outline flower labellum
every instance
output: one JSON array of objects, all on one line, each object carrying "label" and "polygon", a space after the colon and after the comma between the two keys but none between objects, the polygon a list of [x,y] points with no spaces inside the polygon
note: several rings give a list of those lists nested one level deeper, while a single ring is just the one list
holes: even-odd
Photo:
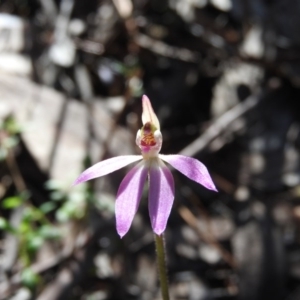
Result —
[{"label": "flower labellum", "polygon": [[140,162],[132,168],[122,181],[119,187],[115,204],[116,222],[117,231],[121,238],[128,232],[138,208],[141,198],[144,185],[148,177],[149,183],[149,197],[148,202],[150,219],[153,230],[157,235],[161,235],[165,230],[174,200],[174,182],[173,177],[169,169],[164,162],[166,162],[183,174],[194,181],[213,191],[217,190],[210,176],[206,167],[199,161],[193,158],[181,155],[165,155],[159,154],[162,144],[162,136],[158,119],[153,110],[150,100],[144,95],[142,99],[143,109],[142,119],[143,127],[137,132],[136,143],[140,149],[142,155],[130,155],[114,157],[100,162],[87,169],[75,180],[74,185],[108,174],[135,162]]}]

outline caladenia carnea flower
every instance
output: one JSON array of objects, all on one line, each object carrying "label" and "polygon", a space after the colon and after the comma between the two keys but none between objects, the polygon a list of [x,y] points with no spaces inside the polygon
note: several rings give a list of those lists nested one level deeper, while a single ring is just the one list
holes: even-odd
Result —
[{"label": "caladenia carnea flower", "polygon": [[157,235],[161,235],[165,230],[174,200],[174,182],[173,177],[169,169],[165,164],[166,162],[192,180],[213,191],[217,191],[206,167],[200,162],[193,158],[180,155],[165,155],[159,154],[162,144],[162,135],[160,131],[160,124],[153,110],[149,98],[144,95],[142,99],[143,109],[142,119],[143,127],[137,132],[136,143],[141,151],[141,155],[130,155],[114,157],[100,162],[85,170],[75,181],[74,185],[105,175],[124,167],[134,162],[139,162],[127,174],[119,186],[115,204],[116,224],[118,234],[122,237],[128,232],[139,205],[145,182],[148,177],[149,187],[149,195],[148,200],[150,220],[153,230]]}]

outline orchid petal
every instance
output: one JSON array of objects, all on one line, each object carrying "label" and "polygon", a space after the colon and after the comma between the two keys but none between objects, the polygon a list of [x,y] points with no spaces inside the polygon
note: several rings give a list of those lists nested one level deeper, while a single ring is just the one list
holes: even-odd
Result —
[{"label": "orchid petal", "polygon": [[87,169],[77,178],[73,184],[74,185],[87,181],[94,178],[106,175],[124,167],[134,162],[142,159],[142,156],[138,155],[128,155],[124,156],[120,156],[111,158],[100,162]]},{"label": "orchid petal", "polygon": [[217,190],[213,182],[205,165],[196,159],[189,157],[181,155],[159,155],[160,158],[168,163],[173,167],[179,171],[192,180],[202,185],[208,189],[212,190],[217,191]]},{"label": "orchid petal", "polygon": [[155,126],[159,131],[160,127],[160,124],[158,119],[152,107],[151,103],[149,99],[146,95],[143,95],[142,100],[143,111],[142,116],[142,121],[144,126],[147,122],[149,122]]},{"label": "orchid petal", "polygon": [[144,184],[146,180],[148,172],[148,167],[146,166],[144,161],[142,161],[129,172],[124,178],[119,187],[118,191],[115,205],[116,223],[117,231],[121,238],[127,233],[130,227],[139,205],[143,189]]},{"label": "orchid petal", "polygon": [[161,160],[157,160],[157,162],[153,162],[150,168],[149,173],[149,211],[152,227],[154,232],[159,235],[163,233],[166,227],[167,223],[171,210],[174,200],[174,182],[173,177],[170,171],[166,166]]}]

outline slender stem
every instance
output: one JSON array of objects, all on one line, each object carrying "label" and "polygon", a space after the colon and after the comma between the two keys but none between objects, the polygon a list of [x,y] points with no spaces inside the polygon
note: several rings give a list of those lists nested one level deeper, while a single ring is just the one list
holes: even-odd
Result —
[{"label": "slender stem", "polygon": [[156,235],[155,233],[155,240],[157,256],[157,260],[158,270],[161,288],[161,291],[163,300],[169,300],[168,278],[167,277],[165,248],[164,238],[163,235]]}]

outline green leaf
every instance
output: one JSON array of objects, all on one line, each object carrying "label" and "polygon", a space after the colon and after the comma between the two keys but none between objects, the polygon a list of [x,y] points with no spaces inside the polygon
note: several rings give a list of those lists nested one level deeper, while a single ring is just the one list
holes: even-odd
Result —
[{"label": "green leaf", "polygon": [[6,219],[2,217],[0,217],[0,229],[5,230],[9,228],[9,225]]},{"label": "green leaf", "polygon": [[12,234],[17,234],[17,230],[13,228],[10,224],[5,218],[1,217],[0,218],[0,230],[4,230]]},{"label": "green leaf", "polygon": [[21,128],[14,118],[10,116],[11,117],[6,118],[5,122],[4,120],[3,128],[9,132],[9,133],[13,135],[14,134],[20,133],[21,132]]},{"label": "green leaf", "polygon": [[59,238],[61,236],[60,231],[56,227],[48,225],[45,225],[41,227],[39,231],[39,235],[43,237],[45,239],[52,239]]},{"label": "green leaf", "polygon": [[49,190],[57,190],[61,189],[61,182],[60,182],[56,180],[50,180],[52,179],[48,180],[45,184],[45,188]]},{"label": "green leaf", "polygon": [[44,238],[41,236],[34,234],[28,236],[27,247],[29,251],[33,251],[34,252],[38,250],[42,245],[44,242]]},{"label": "green leaf", "polygon": [[58,221],[63,223],[66,222],[72,218],[72,211],[70,211],[67,207],[63,206],[63,207],[59,209],[56,213],[56,218]]},{"label": "green leaf", "polygon": [[27,221],[29,220],[22,220],[22,221],[17,230],[18,230],[19,233],[23,235],[26,234],[31,231],[31,226],[29,222]]},{"label": "green leaf", "polygon": [[23,285],[31,289],[35,287],[39,282],[40,281],[40,277],[31,269],[29,268],[25,268],[27,269],[24,269],[21,275],[21,278]]},{"label": "green leaf", "polygon": [[27,207],[24,209],[23,216],[23,220],[24,222],[41,221],[39,220],[43,219],[44,215],[42,211],[35,207]]},{"label": "green leaf", "polygon": [[47,202],[43,204],[38,208],[45,214],[49,213],[49,212],[54,210],[56,207],[55,203],[51,202]]},{"label": "green leaf", "polygon": [[60,201],[64,199],[65,195],[60,191],[53,191],[50,195],[50,199],[56,201]]},{"label": "green leaf", "polygon": [[18,196],[13,196],[15,197],[9,197],[3,200],[2,205],[3,208],[10,209],[15,208],[19,206],[23,203],[23,199],[22,198]]}]

